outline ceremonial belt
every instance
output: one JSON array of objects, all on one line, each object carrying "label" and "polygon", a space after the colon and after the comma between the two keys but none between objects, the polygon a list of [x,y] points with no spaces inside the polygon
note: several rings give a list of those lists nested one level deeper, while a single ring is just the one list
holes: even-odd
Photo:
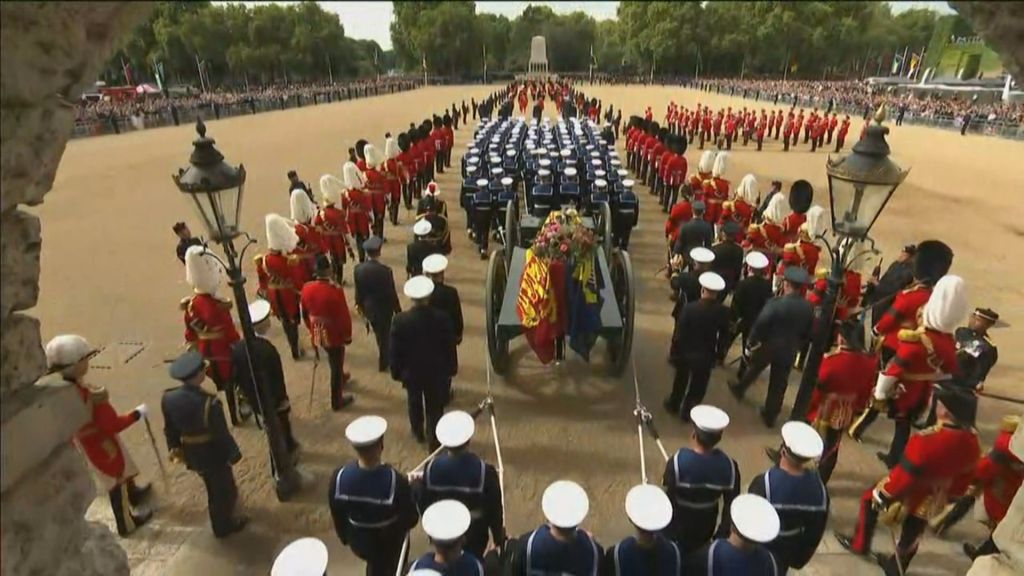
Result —
[{"label": "ceremonial belt", "polygon": [[208,433],[202,433],[204,434],[185,435],[181,435],[180,440],[182,444],[189,445],[199,445],[207,443],[212,440],[212,436]]},{"label": "ceremonial belt", "polygon": [[196,330],[197,336],[199,340],[206,341],[212,341],[220,339],[224,337],[219,328],[212,330]]},{"label": "ceremonial belt", "polygon": [[292,283],[288,281],[273,281],[273,280],[268,283],[268,288],[276,290],[293,290],[295,289]]}]

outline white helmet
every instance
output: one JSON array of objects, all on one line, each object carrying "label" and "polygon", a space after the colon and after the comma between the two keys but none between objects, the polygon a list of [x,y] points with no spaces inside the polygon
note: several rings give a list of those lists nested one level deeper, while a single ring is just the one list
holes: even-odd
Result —
[{"label": "white helmet", "polygon": [[309,223],[313,218],[316,211],[316,206],[304,190],[298,189],[292,191],[290,199],[290,214],[293,221],[300,223]]},{"label": "white helmet", "polygon": [[961,277],[953,275],[945,275],[937,282],[928,301],[923,308],[922,314],[924,326],[944,333],[953,333],[968,314],[968,301],[965,282]]},{"label": "white helmet", "polygon": [[397,145],[397,141],[393,138],[390,137],[386,139],[384,147],[384,155],[386,159],[396,159],[399,153],[399,149]]},{"label": "white helmet", "polygon": [[386,159],[376,148],[373,144],[367,144],[364,148],[364,152],[363,152],[366,164],[368,168],[376,168],[383,164]]},{"label": "white helmet", "polygon": [[364,187],[365,181],[362,174],[354,162],[346,162],[343,167],[343,173],[346,189],[351,190],[360,189]]},{"label": "white helmet", "polygon": [[717,178],[722,178],[724,175],[727,169],[729,154],[726,152],[720,152],[715,158],[712,171],[712,175]]},{"label": "white helmet", "polygon": [[812,241],[825,231],[825,209],[818,205],[812,205],[806,213],[806,222],[801,226]]},{"label": "white helmet", "polygon": [[776,193],[771,199],[765,211],[764,216],[766,220],[778,225],[781,225],[783,221],[789,213],[788,200],[784,194],[780,193]]},{"label": "white helmet", "polygon": [[756,202],[758,193],[756,177],[752,174],[748,174],[744,176],[736,190],[736,196],[751,204]]},{"label": "white helmet", "polygon": [[698,164],[698,171],[701,173],[711,173],[714,167],[716,154],[713,150],[705,150],[702,154]]},{"label": "white helmet", "polygon": [[191,246],[185,254],[185,264],[186,280],[196,293],[214,295],[216,294],[222,282],[223,270],[212,254],[207,254],[205,246]]},{"label": "white helmet", "polygon": [[340,179],[330,174],[324,174],[320,180],[320,186],[321,196],[325,204],[330,205],[340,205],[342,193],[345,188],[345,183]]},{"label": "white helmet", "polygon": [[291,222],[290,222],[282,216],[273,213],[266,215],[265,221],[268,249],[284,253],[288,253],[295,249],[298,243],[299,239]]}]

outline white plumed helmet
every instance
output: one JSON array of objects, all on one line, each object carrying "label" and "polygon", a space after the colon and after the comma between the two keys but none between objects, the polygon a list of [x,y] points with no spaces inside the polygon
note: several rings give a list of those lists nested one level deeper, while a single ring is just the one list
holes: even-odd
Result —
[{"label": "white plumed helmet", "polygon": [[330,205],[340,205],[341,201],[342,193],[346,188],[345,183],[340,179],[330,174],[324,174],[320,180],[320,188],[321,196],[325,204]]},{"label": "white plumed helmet", "polygon": [[214,295],[216,294],[222,282],[223,270],[212,254],[207,254],[205,246],[191,246],[185,254],[185,264],[186,280],[196,293]]},{"label": "white plumed helmet", "polygon": [[352,162],[346,162],[343,167],[343,173],[346,189],[349,190],[360,189],[364,187],[365,182],[361,173],[356,164]]},{"label": "white plumed helmet", "polygon": [[702,154],[698,164],[698,171],[702,173],[711,173],[714,167],[716,154],[713,150],[705,150]]},{"label": "white plumed helmet", "polygon": [[292,191],[290,199],[290,213],[291,219],[299,223],[309,223],[313,218],[316,211],[316,206],[304,190],[298,189]]},{"label": "white plumed helmet", "polygon": [[714,177],[720,178],[723,177],[727,169],[728,161],[729,156],[727,152],[722,152],[717,154],[714,161],[712,173]]},{"label": "white plumed helmet", "polygon": [[385,158],[389,160],[397,158],[399,151],[395,138],[391,137],[386,139],[384,147],[384,152]]},{"label": "white plumed helmet", "polygon": [[765,219],[770,221],[780,226],[789,212],[788,200],[784,194],[778,193],[773,195],[764,213]]},{"label": "white plumed helmet", "polygon": [[752,174],[748,174],[743,177],[736,191],[738,197],[751,204],[756,202],[758,193],[756,177]]},{"label": "white plumed helmet", "polygon": [[366,164],[368,168],[377,168],[386,160],[373,144],[367,144],[364,148],[364,156]]},{"label": "white plumed helmet", "polygon": [[266,214],[265,223],[268,247],[269,249],[284,253],[288,253],[295,249],[298,243],[299,239],[291,222],[279,214]]}]

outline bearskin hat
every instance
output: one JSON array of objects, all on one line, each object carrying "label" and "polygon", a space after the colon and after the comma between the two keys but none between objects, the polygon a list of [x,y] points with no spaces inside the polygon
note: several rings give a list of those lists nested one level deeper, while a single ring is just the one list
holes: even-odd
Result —
[{"label": "bearskin hat", "polygon": [[789,204],[790,208],[794,213],[801,214],[805,214],[812,204],[814,192],[811,184],[805,180],[797,180],[791,185],[789,196]]},{"label": "bearskin hat", "polygon": [[913,264],[913,275],[916,280],[933,286],[943,276],[947,274],[951,266],[954,254],[951,248],[942,241],[934,240],[927,240],[918,244]]}]

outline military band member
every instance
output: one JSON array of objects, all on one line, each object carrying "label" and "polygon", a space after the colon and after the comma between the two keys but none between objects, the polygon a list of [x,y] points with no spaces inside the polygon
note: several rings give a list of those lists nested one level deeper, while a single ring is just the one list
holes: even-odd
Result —
[{"label": "military band member", "polygon": [[830,506],[829,494],[817,471],[813,469],[813,461],[821,456],[823,449],[822,439],[812,427],[803,422],[791,421],[782,426],[783,442],[779,460],[776,466],[755,477],[748,488],[748,493],[760,496],[768,500],[777,511],[780,521],[780,530],[778,535],[767,547],[775,558],[780,576],[786,574],[789,569],[802,569],[813,556],[824,534]]},{"label": "military band member", "polygon": [[401,311],[393,274],[391,268],[379,261],[383,242],[379,237],[373,236],[363,242],[367,260],[357,265],[354,271],[355,295],[355,304],[357,312],[361,314],[375,334],[378,350],[378,371],[384,372],[388,371],[390,331],[393,317]]},{"label": "military band member", "polygon": [[112,406],[106,388],[86,383],[90,359],[98,353],[83,337],[76,335],[60,335],[46,343],[45,352],[49,374],[59,373],[65,384],[73,386],[88,412],[89,420],[75,433],[74,440],[81,450],[94,474],[108,494],[118,534],[124,538],[151,519],[153,511],[136,509],[149,495],[152,486],[135,484],[135,479],[139,472],[119,436],[122,431],[147,416],[148,408],[144,403],[124,414],[118,414]]},{"label": "military band member", "polygon": [[432,570],[448,576],[484,576],[484,568],[479,556],[469,551],[464,551],[466,532],[471,523],[471,515],[469,509],[459,501],[450,499],[437,502],[426,508],[422,516],[422,526],[433,549],[416,560],[410,568],[412,574],[416,574],[421,570]]},{"label": "military band member", "polygon": [[588,532],[580,527],[589,512],[589,500],[585,491],[579,484],[568,480],[560,480],[548,485],[542,497],[542,509],[547,522],[538,528],[519,537],[514,544],[516,552],[508,574],[515,576],[527,576],[535,574],[559,574],[590,575],[598,573],[603,553],[602,547]]},{"label": "military band member", "polygon": [[406,391],[410,426],[413,436],[420,442],[426,442],[432,452],[438,445],[435,435],[436,425],[442,415],[450,380],[457,374],[458,368],[454,332],[447,316],[441,311],[429,305],[429,299],[434,289],[434,283],[424,276],[415,276],[404,284],[404,294],[414,302],[409,310],[399,313],[393,320],[390,338],[390,367],[392,379],[401,382]]},{"label": "military band member", "polygon": [[683,557],[678,546],[660,533],[671,523],[673,511],[671,503],[663,490],[651,484],[643,484],[632,487],[627,494],[625,502],[626,513],[637,533],[621,541],[606,552],[601,573],[608,576],[677,576],[683,573]]},{"label": "military band member", "polygon": [[291,542],[277,555],[270,571],[270,576],[325,576],[329,560],[329,556],[326,544],[318,538],[304,537]]},{"label": "military band member", "polygon": [[445,450],[436,456],[426,465],[422,477],[415,481],[413,487],[419,509],[424,511],[439,501],[450,499],[457,500],[468,508],[471,520],[465,532],[463,547],[477,558],[483,558],[490,537],[495,546],[499,546],[505,541],[504,519],[499,478],[495,467],[485,462],[469,449],[469,445],[475,430],[475,424],[471,415],[463,411],[453,411],[445,414],[437,423],[436,437]]},{"label": "military band member", "polygon": [[248,517],[236,513],[238,494],[232,469],[241,459],[241,453],[226,424],[222,407],[218,398],[202,389],[201,385],[205,378],[204,366],[206,362],[198,352],[190,351],[177,358],[170,366],[169,375],[183,384],[164,392],[161,403],[165,426],[164,430],[171,462],[183,462],[188,469],[197,473],[202,478],[207,494],[209,514],[214,535],[218,538],[223,538],[241,530],[248,522]]},{"label": "military band member", "polygon": [[734,397],[741,400],[745,392],[765,368],[770,365],[769,385],[764,404],[760,414],[765,425],[770,428],[774,426],[775,420],[782,407],[789,376],[796,354],[810,336],[813,319],[813,307],[802,295],[803,287],[810,281],[806,271],[801,268],[791,267],[785,273],[782,295],[771,300],[765,304],[751,328],[747,344],[750,360],[749,367],[738,381],[729,381],[729,387]]},{"label": "military band member", "polygon": [[778,536],[780,528],[780,520],[773,506],[761,496],[745,494],[735,498],[730,506],[731,528],[728,536],[719,538],[690,555],[688,559],[685,574],[716,576],[776,576],[780,574],[776,561],[766,546]]},{"label": "military band member", "polygon": [[[288,395],[281,358],[275,346],[265,335],[270,327],[270,319],[271,305],[266,300],[258,299],[249,305],[250,316],[256,336],[253,341],[253,349],[249,351],[245,339],[240,340],[233,345],[231,353],[235,380],[262,420],[268,414],[276,414],[280,422],[286,446],[293,456],[297,455],[300,446],[293,435],[290,419],[291,406]],[[262,397],[253,376],[253,370],[257,373],[270,393],[270,398]],[[271,466],[275,467],[271,456]]]},{"label": "military band member", "polygon": [[670,358],[675,368],[672,392],[665,402],[666,408],[687,422],[691,408],[702,402],[715,363],[723,363],[730,337],[728,311],[717,297],[725,288],[725,282],[719,274],[710,271],[699,274],[700,295],[698,299],[686,302],[676,317],[676,323],[670,351]]},{"label": "military band member", "polygon": [[673,505],[673,522],[667,532],[679,546],[683,553],[687,554],[705,545],[713,539],[727,537],[730,524],[730,507],[733,500],[740,494],[741,478],[737,463],[717,446],[730,420],[728,414],[716,407],[708,405],[693,406],[688,415],[693,424],[689,447],[679,449],[666,465],[663,477],[663,485]]},{"label": "military band member", "polygon": [[321,255],[317,258],[316,278],[303,287],[300,298],[304,321],[310,334],[314,348],[323,348],[327,354],[330,370],[330,396],[332,410],[339,411],[355,401],[352,395],[344,394],[345,386],[351,376],[344,371],[345,349],[352,342],[352,332],[351,319],[344,292],[340,286],[331,280],[331,268],[327,258]]},{"label": "military band member", "polygon": [[973,428],[977,405],[976,395],[959,387],[942,384],[935,387],[938,400],[937,414],[940,424],[912,436],[899,462],[877,485],[867,490],[862,496],[855,532],[851,537],[837,533],[836,538],[842,546],[855,554],[865,556],[870,555],[876,522],[903,523],[895,555],[872,554],[887,576],[904,574],[915,554],[929,518],[943,509],[947,500],[963,495],[971,483],[980,455],[979,441]]},{"label": "military band member", "polygon": [[356,458],[335,471],[329,486],[328,501],[336,533],[342,544],[349,547],[356,556],[365,561],[367,576],[393,576],[397,571],[401,549],[406,535],[419,521],[410,486],[405,476],[383,462],[384,438],[388,423],[380,416],[359,416],[346,427],[345,436],[356,452]]},{"label": "military band member", "polygon": [[957,384],[974,390],[981,391],[988,374],[998,360],[998,350],[989,335],[989,330],[999,319],[999,315],[991,309],[985,308],[976,308],[973,313],[967,327],[961,327],[956,330],[955,335],[959,373]]},{"label": "military band member", "polygon": [[292,358],[298,360],[304,353],[299,342],[298,329],[301,320],[299,306],[299,297],[300,291],[306,280],[305,265],[302,261],[301,256],[295,253],[299,240],[291,223],[279,215],[269,214],[265,218],[267,239],[268,253],[254,257],[259,285],[259,294],[270,303],[273,313],[281,323],[290,347]]}]

